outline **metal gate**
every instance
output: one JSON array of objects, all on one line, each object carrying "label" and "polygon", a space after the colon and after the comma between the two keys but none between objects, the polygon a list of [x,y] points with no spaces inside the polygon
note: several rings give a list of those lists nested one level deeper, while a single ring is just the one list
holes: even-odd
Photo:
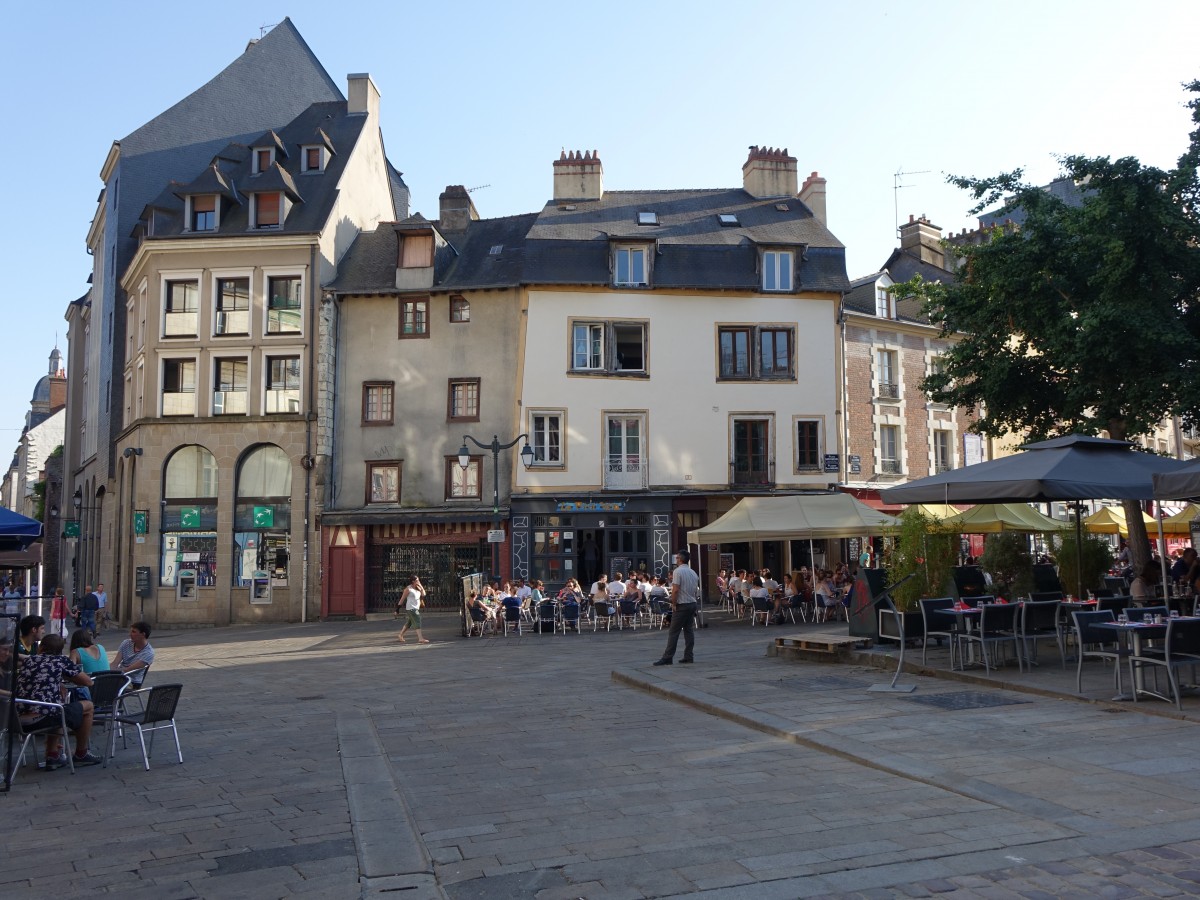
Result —
[{"label": "metal gate", "polygon": [[413,545],[373,544],[368,546],[366,612],[390,612],[394,610],[412,574],[418,575],[427,591],[426,607],[434,609],[458,609],[461,603],[461,577],[483,570],[485,557],[490,562],[483,541],[473,544],[435,544]]}]

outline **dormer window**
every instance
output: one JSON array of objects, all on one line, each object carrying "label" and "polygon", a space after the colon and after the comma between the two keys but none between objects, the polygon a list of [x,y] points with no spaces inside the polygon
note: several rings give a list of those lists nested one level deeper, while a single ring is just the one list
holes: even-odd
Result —
[{"label": "dormer window", "polygon": [[325,165],[325,149],[319,145],[303,146],[301,155],[302,165],[302,172],[307,173],[315,173],[324,171]]},{"label": "dormer window", "polygon": [[282,192],[261,192],[252,195],[254,212],[253,229],[266,229],[279,228],[282,223]]},{"label": "dormer window", "polygon": [[217,197],[213,195],[200,195],[189,197],[190,206],[189,225],[191,231],[199,232],[215,230],[217,225],[216,216],[216,205]]},{"label": "dormer window", "polygon": [[253,151],[253,174],[260,174],[268,170],[274,162],[274,148],[255,148]]},{"label": "dormer window", "polygon": [[433,257],[434,243],[432,234],[409,234],[401,236],[400,247],[400,268],[424,268],[433,266]]},{"label": "dormer window", "polygon": [[762,289],[766,291],[789,292],[793,290],[794,253],[790,250],[765,250],[762,255]]},{"label": "dormer window", "polygon": [[896,317],[896,313],[894,300],[890,291],[884,287],[878,285],[876,299],[876,313],[877,317],[891,319]]},{"label": "dormer window", "polygon": [[613,249],[613,284],[619,286],[643,286],[649,284],[649,279],[647,255],[647,247],[643,245],[616,245]]}]

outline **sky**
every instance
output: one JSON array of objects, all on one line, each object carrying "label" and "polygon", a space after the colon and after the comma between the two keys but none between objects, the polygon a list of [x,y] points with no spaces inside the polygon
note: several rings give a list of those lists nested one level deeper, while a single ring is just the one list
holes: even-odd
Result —
[{"label": "sky", "polygon": [[1059,155],[1136,156],[1147,164],[1171,167],[1185,148],[1190,122],[1181,84],[1200,77],[1200,3],[1190,0],[970,3],[739,1],[440,3],[289,2],[111,3],[70,2],[60,9],[25,3],[7,11],[0,74],[9,88],[9,170],[0,220],[0,263],[9,274],[0,290],[0,315],[7,338],[1,360],[0,451],[18,441],[32,391],[56,342],[66,356],[66,304],[85,293],[91,265],[84,243],[101,186],[99,171],[111,144],[212,78],[267,27],[288,15],[344,93],[347,73],[369,72],[382,94],[381,121],[387,153],[412,190],[412,209],[434,219],[444,185],[464,184],[484,218],[539,210],[552,193],[552,162],[562,149],[599,150],[608,190],[737,187],[749,144],[786,147],[797,160],[801,179],[815,170],[828,180],[828,225],[845,245],[850,278],[877,271],[895,246],[897,222],[922,213],[947,233],[973,227],[970,197],[945,183],[946,175],[987,176],[1022,167],[1033,184],[1054,179]]}]

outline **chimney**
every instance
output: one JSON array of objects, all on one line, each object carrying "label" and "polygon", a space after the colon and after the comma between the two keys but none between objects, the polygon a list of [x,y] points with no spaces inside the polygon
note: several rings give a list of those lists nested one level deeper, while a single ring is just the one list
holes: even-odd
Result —
[{"label": "chimney", "polygon": [[380,95],[369,74],[365,73],[348,74],[347,79],[348,88],[347,93],[348,103],[347,110],[348,114],[365,114],[373,120],[378,121]]},{"label": "chimney", "polygon": [[479,219],[479,215],[467,190],[461,185],[448,185],[439,196],[439,229],[444,232],[462,232],[466,230],[469,223]]},{"label": "chimney", "polygon": [[827,225],[826,188],[827,181],[814,170],[806,180],[800,191],[798,196],[801,201],[807,205],[817,219],[823,224]]},{"label": "chimney", "polygon": [[906,251],[926,262],[945,269],[945,260],[944,251],[941,245],[942,235],[940,227],[933,224],[923,215],[916,219],[910,214],[908,223],[900,226],[900,249]]},{"label": "chimney", "polygon": [[561,152],[559,159],[553,162],[553,197],[554,201],[579,200],[598,200],[603,198],[603,167],[596,150],[586,152],[582,151]]},{"label": "chimney", "polygon": [[743,186],[745,191],[756,199],[779,197],[795,197],[797,190],[797,159],[789,155],[787,149],[770,148],[753,145],[749,149],[749,155],[743,166]]}]

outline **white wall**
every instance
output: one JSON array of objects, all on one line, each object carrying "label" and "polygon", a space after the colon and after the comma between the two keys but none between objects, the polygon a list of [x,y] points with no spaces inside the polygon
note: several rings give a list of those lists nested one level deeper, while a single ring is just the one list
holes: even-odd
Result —
[{"label": "white wall", "polygon": [[[625,291],[538,290],[530,290],[521,393],[522,409],[567,409],[566,468],[519,471],[518,486],[535,489],[596,488],[601,484],[605,411],[646,411],[649,482],[651,487],[712,488],[728,486],[732,413],[774,414],[775,484],[823,488],[837,476],[821,473],[793,474],[792,416],[799,415],[824,418],[822,453],[837,453],[836,298],[828,295],[792,296],[674,294]],[[717,323],[790,324],[796,327],[796,382],[717,382]],[[647,378],[571,375],[571,319],[648,321]],[[521,430],[529,430],[526,416]]]}]

